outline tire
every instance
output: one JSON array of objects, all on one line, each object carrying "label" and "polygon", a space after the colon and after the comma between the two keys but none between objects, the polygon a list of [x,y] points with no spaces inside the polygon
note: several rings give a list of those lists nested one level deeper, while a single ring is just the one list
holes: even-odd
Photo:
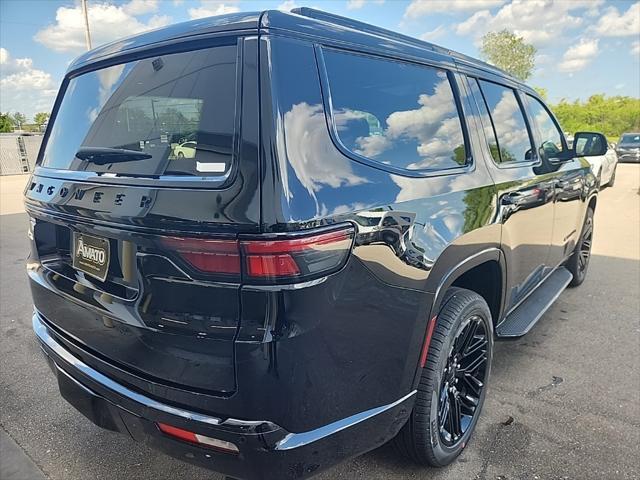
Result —
[{"label": "tire", "polygon": [[177,158],[182,159],[186,158],[185,157],[183,153],[184,152],[178,152],[177,157]]},{"label": "tire", "polygon": [[[440,467],[450,464],[466,447],[475,427],[483,405],[490,371],[493,343],[493,328],[490,310],[482,297],[473,291],[455,287],[447,291],[436,320],[436,324],[429,347],[425,366],[422,370],[417,391],[417,397],[410,417],[393,441],[400,453],[419,464]],[[472,394],[478,400],[470,418],[462,414],[459,425],[466,424],[464,431],[455,439],[447,430],[451,424],[441,422],[441,418],[450,418],[446,415],[440,415],[446,411],[446,400],[456,396],[448,386],[451,379],[462,372],[463,377],[459,383],[455,382],[460,393],[460,397]],[[473,354],[452,363],[450,356],[458,344],[456,340],[462,343],[463,334],[469,335],[467,328],[476,325],[476,334],[472,336],[470,346],[475,346]],[[475,372],[483,375],[479,392],[472,392],[464,372],[477,363]],[[469,408],[463,403],[457,404],[469,414]],[[485,345],[480,344],[481,333],[486,341]],[[454,364],[463,365],[459,371]]]},{"label": "tire", "polygon": [[617,165],[615,166],[609,181],[607,185],[609,187],[613,187],[615,183],[615,179],[616,175]]},{"label": "tire", "polygon": [[565,265],[574,277],[569,284],[569,287],[576,287],[582,284],[585,280],[591,254],[591,247],[593,236],[593,225],[594,211],[590,206],[587,211],[579,239],[573,253]]}]

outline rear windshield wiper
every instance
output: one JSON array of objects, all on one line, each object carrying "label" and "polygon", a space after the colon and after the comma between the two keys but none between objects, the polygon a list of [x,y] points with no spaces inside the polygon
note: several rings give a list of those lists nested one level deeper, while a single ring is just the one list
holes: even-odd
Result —
[{"label": "rear windshield wiper", "polygon": [[115,148],[101,147],[81,147],[75,155],[79,159],[99,165],[105,165],[103,164],[122,162],[143,160],[152,158],[151,154],[133,150]]}]

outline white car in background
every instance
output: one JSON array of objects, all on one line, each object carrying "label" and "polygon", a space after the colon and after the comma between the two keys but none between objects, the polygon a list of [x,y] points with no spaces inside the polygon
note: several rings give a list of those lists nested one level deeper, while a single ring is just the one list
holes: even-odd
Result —
[{"label": "white car in background", "polygon": [[[611,187],[615,184],[615,177],[618,160],[618,156],[615,149],[615,145],[609,143],[608,146],[607,151],[604,155],[585,157],[590,164],[593,172],[599,182],[600,187],[608,186]],[[567,136],[567,141],[570,147],[573,147],[573,136]]]},{"label": "white car in background", "polygon": [[174,147],[174,155],[178,158],[189,158],[187,159],[195,158],[197,145],[195,141],[186,141],[186,142],[179,144]]}]

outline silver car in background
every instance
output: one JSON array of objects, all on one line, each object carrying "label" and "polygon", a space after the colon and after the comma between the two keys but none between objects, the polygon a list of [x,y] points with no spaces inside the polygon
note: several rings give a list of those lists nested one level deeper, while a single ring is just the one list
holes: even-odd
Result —
[{"label": "silver car in background", "polygon": [[623,133],[616,148],[616,152],[618,157],[618,161],[623,162],[636,163],[640,163],[640,133]]}]

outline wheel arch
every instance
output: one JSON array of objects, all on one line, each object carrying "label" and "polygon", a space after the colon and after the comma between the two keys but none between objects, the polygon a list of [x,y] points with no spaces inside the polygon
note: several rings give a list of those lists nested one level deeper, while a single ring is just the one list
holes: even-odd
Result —
[{"label": "wheel arch", "polygon": [[[492,247],[478,252],[452,267],[441,279],[436,289],[430,312],[429,319],[437,315],[447,289],[453,286],[469,289],[481,295],[487,303],[490,309],[494,326],[498,323],[502,316],[505,302],[506,282],[506,263],[504,254],[500,249]],[[487,283],[485,275],[491,276],[491,281]]]},{"label": "wheel arch", "polygon": [[[507,285],[506,268],[506,259],[501,249],[496,247],[489,247],[467,257],[447,270],[441,277],[435,290],[422,343],[419,362],[416,366],[413,384],[415,389],[419,381],[422,369],[426,359],[433,331],[437,322],[437,316],[448,289],[453,286],[466,288],[479,294],[486,300],[493,317],[492,321],[494,328],[498,324],[502,317],[505,307]],[[486,296],[490,288],[483,289],[477,282],[488,270],[493,275],[499,275],[499,287],[493,289],[492,295]]]}]

